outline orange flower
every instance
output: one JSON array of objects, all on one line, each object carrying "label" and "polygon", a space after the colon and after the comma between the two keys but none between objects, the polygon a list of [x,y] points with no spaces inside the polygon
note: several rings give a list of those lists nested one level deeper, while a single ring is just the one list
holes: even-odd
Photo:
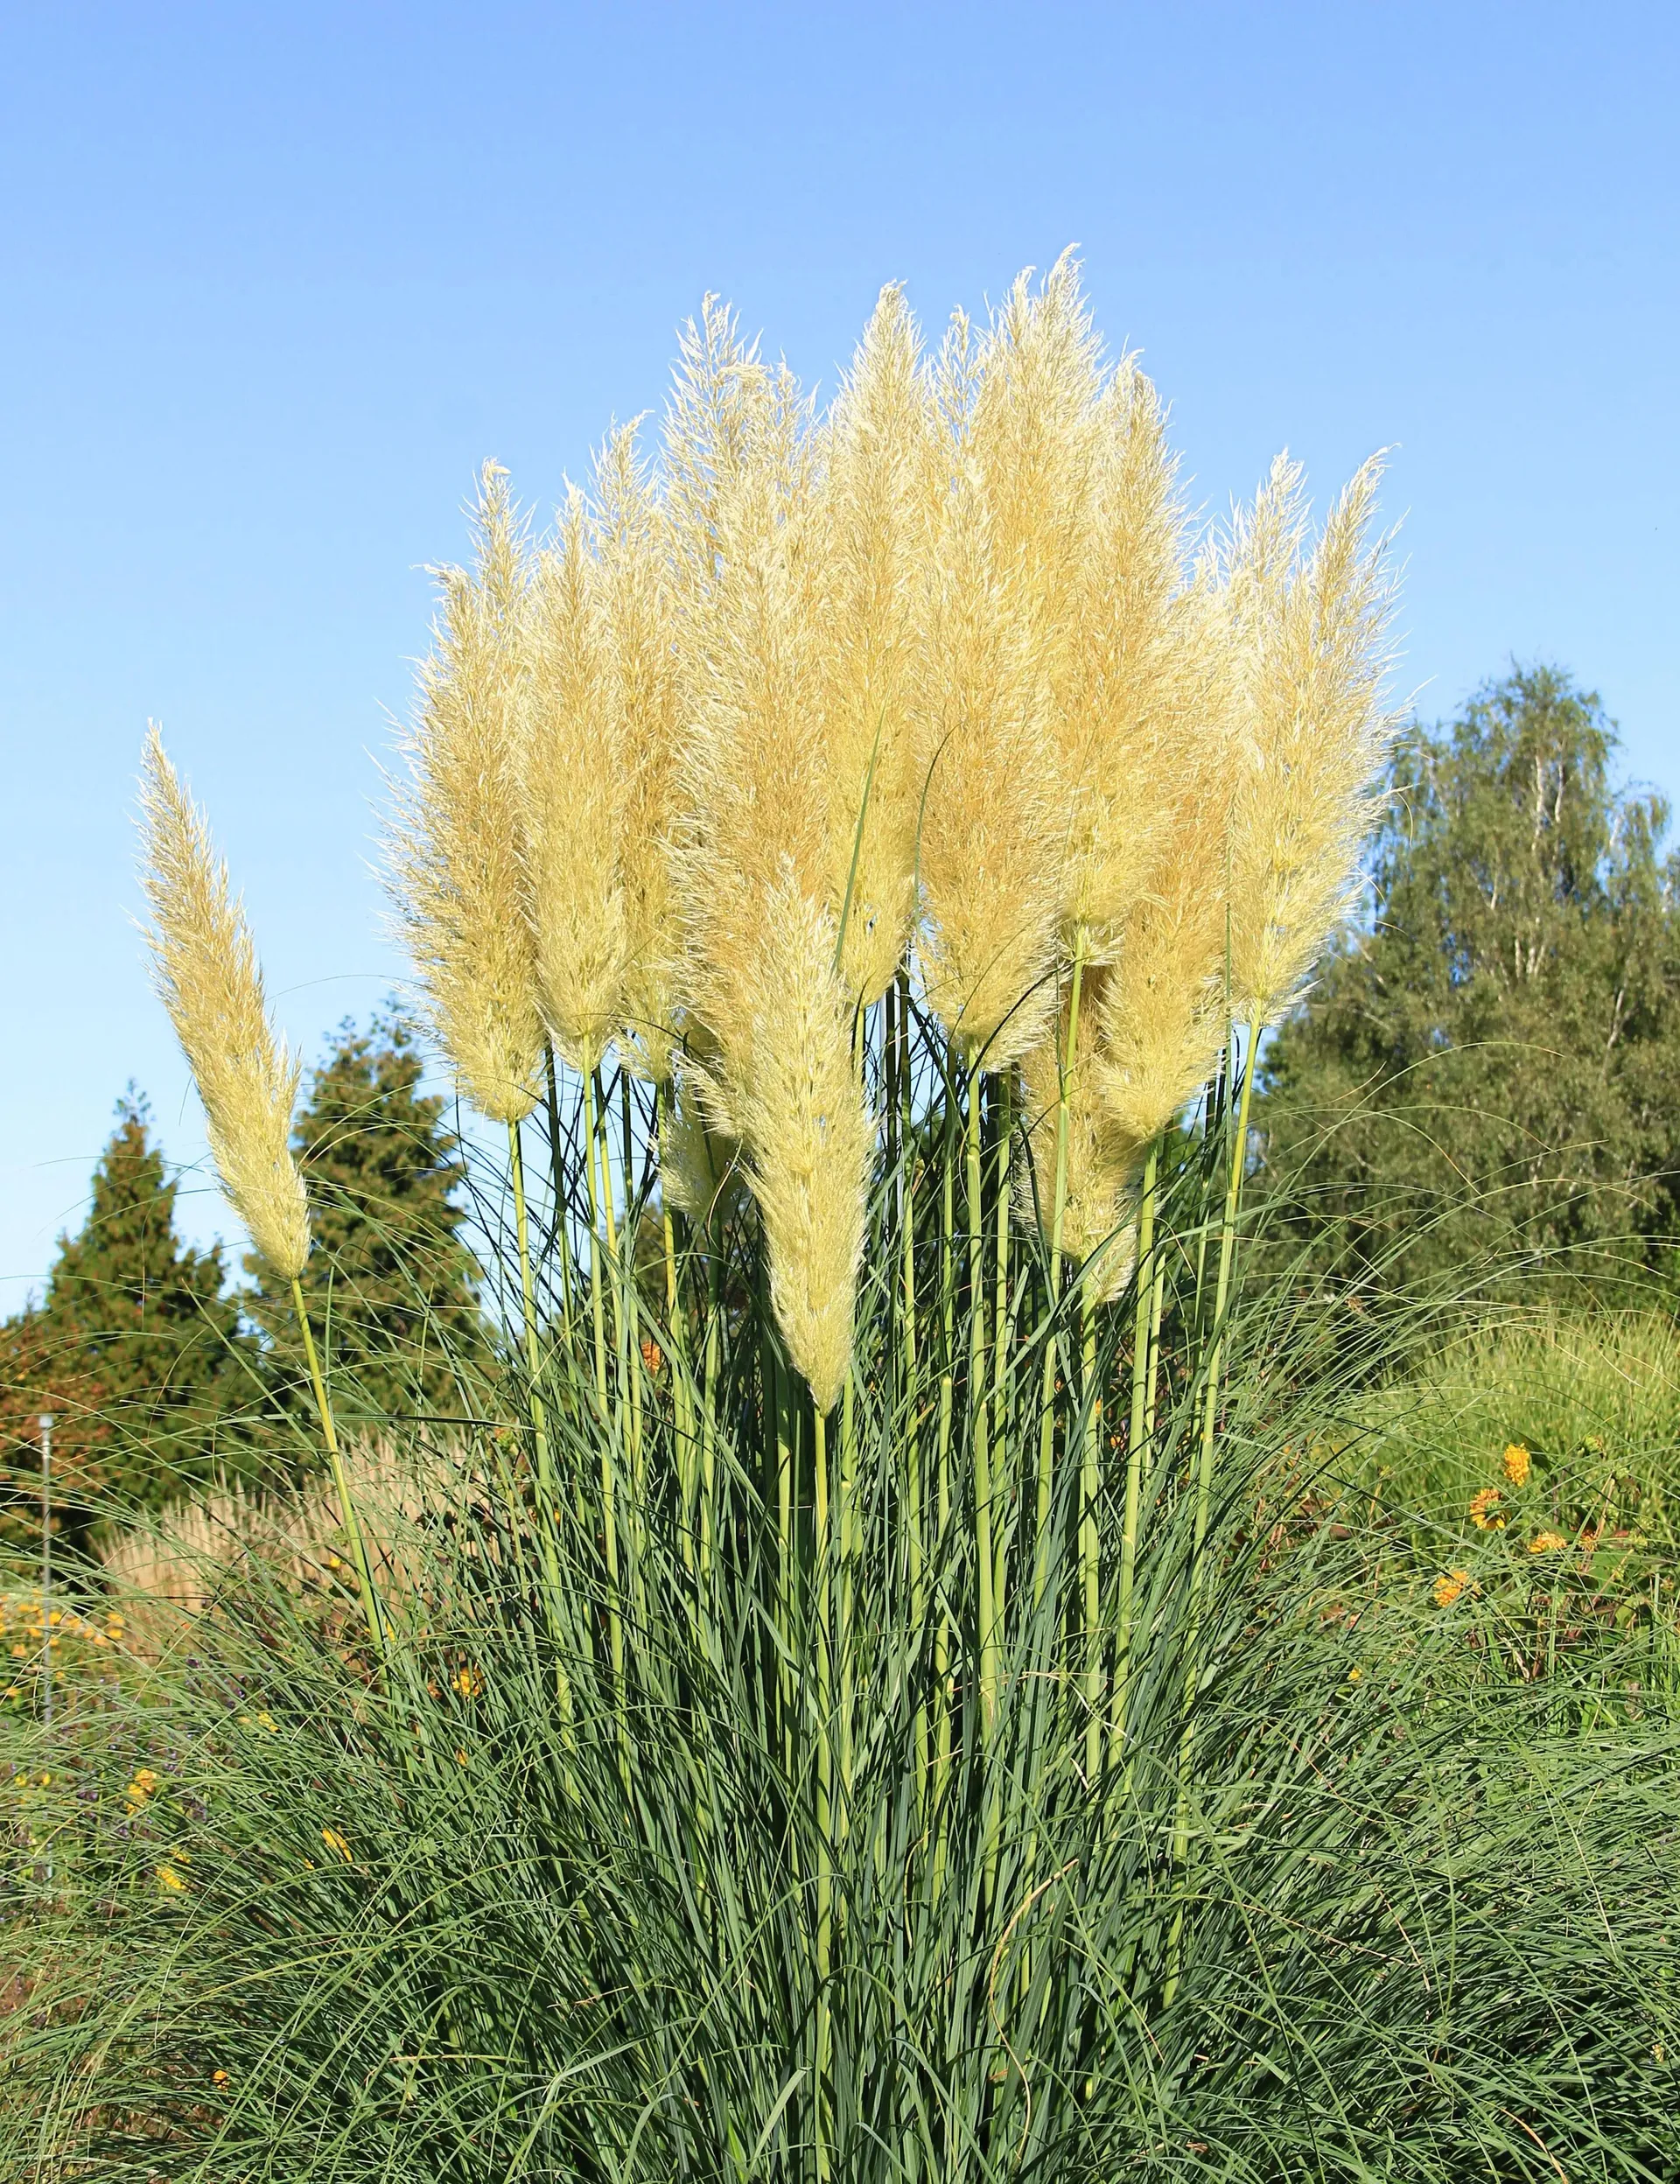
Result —
[{"label": "orange flower", "polygon": [[1436,1604],[1442,1607],[1449,1606],[1455,1603],[1470,1584],[1469,1573],[1460,1568],[1438,1577],[1433,1586],[1433,1595]]},{"label": "orange flower", "polygon": [[1543,1531],[1529,1542],[1529,1553],[1535,1554],[1560,1551],[1567,1547],[1567,1541],[1557,1532]]},{"label": "orange flower", "polygon": [[484,1688],[482,1676],[471,1664],[461,1664],[452,1679],[452,1687],[462,1697],[471,1698],[479,1695]]},{"label": "orange flower", "polygon": [[1469,1513],[1474,1522],[1479,1530],[1504,1529],[1505,1516],[1497,1513],[1502,1491],[1496,1487],[1488,1486],[1478,1490],[1470,1502]]},{"label": "orange flower", "polygon": [[1520,1488],[1526,1484],[1530,1471],[1531,1455],[1525,1445],[1514,1442],[1508,1445],[1503,1452],[1502,1462],[1505,1477],[1511,1485]]},{"label": "orange flower", "polygon": [[640,1347],[641,1356],[645,1368],[650,1376],[658,1374],[662,1368],[664,1362],[663,1353],[652,1336],[643,1338]]}]

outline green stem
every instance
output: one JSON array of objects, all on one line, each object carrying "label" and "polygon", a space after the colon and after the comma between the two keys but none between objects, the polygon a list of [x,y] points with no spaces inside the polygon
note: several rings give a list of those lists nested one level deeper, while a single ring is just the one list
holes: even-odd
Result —
[{"label": "green stem", "polygon": [[998,1117],[996,1234],[990,1395],[993,1446],[991,1474],[995,1492],[1002,1489],[994,1530],[993,1614],[1000,1638],[1007,1624],[1008,1497],[1003,1483],[1009,1478],[1009,1441],[1011,1385],[1011,1349],[1009,1340],[1009,1251],[1011,1212],[1009,1182],[1012,1115],[1012,1081],[1007,1072],[998,1079]]},{"label": "green stem", "polygon": [[[1178,1795],[1172,1850],[1180,1886],[1169,1934],[1164,2002],[1171,2004],[1179,1983],[1185,1912],[1182,1878],[1189,1850],[1189,1809],[1197,1726],[1195,1709],[1201,1684],[1200,1644],[1211,1496],[1228,1306],[1246,1153],[1253,1067],[1253,1040],[1251,1030],[1247,1066],[1242,1068],[1238,1115],[1229,1152],[1209,1351],[1201,1395],[1202,1408],[1186,1614],[1184,1714],[1178,1759]],[[1229,1043],[1231,1068],[1238,1068],[1236,1027],[1233,1026]]]},{"label": "green stem", "polygon": [[1081,1310],[1082,1336],[1080,1510],[1080,1558],[1082,1598],[1086,1782],[1093,1793],[1098,1787],[1102,1761],[1102,1637],[1098,1510],[1100,1476],[1101,1400],[1097,1384],[1096,1308],[1094,1277],[1088,1273],[1082,1275]]},{"label": "green stem", "polygon": [[831,1745],[831,1663],[827,1604],[831,1583],[826,1417],[814,1405],[813,1488],[814,1572],[813,1600],[816,1610],[816,1676],[817,1712],[816,1798],[817,1869],[816,1878],[816,2102],[819,2174],[826,2170],[824,2112],[830,2041],[830,2000],[828,1986],[831,1962],[833,1873],[831,1832],[833,1812],[833,1759]]},{"label": "green stem", "polygon": [[621,1704],[624,1654],[620,1606],[615,1454],[609,1405],[602,1303],[603,1269],[600,1237],[601,1208],[597,1162],[598,1153],[604,1180],[605,1153],[600,1142],[598,1074],[592,1068],[583,1071],[591,1229],[591,1283],[597,1400],[600,1435],[602,1518],[606,1572],[608,1640],[614,1691]]},{"label": "green stem", "polygon": [[1068,1024],[1059,1065],[1055,1158],[1046,1339],[1040,1409],[1037,1493],[1034,1606],[1041,1608],[1047,1583],[1050,1515],[1054,1475],[1056,1372],[1060,1340],[1055,1325],[1061,1287],[1061,1243],[1066,1204],[1068,1104],[1075,1066],[1086,937],[1082,925],[1076,933],[1070,982]]},{"label": "green stem", "polygon": [[984,1220],[982,1191],[982,1077],[977,1063],[969,1073],[966,1140],[969,1297],[969,1423],[978,1607],[979,1691],[983,1741],[989,1740],[995,1717],[997,1693],[997,1641],[993,1586],[992,1517],[989,1434],[984,1380],[985,1360]]},{"label": "green stem", "polygon": [[299,1278],[293,1274],[290,1284],[327,1458],[338,1496],[368,1628],[384,1663],[388,1662],[388,1641],[386,1618],[374,1590],[369,1558],[342,1460],[334,1417],[318,1356]]},{"label": "green stem", "polygon": [[[941,1325],[942,1341],[936,1459],[936,1539],[940,1565],[943,1566],[948,1546],[952,1510],[952,1444],[956,1340],[955,1310],[955,1192],[956,1114],[948,1054],[941,1204],[940,1250]],[[954,1696],[951,1690],[950,1614],[942,1600],[934,1636],[935,1703],[937,1719],[935,1775],[933,1797],[934,1868],[932,1890],[936,1901],[941,1893],[946,1853],[946,1830],[937,1811],[948,1790],[953,1754]]]},{"label": "green stem", "polygon": [[550,1131],[550,1169],[554,1200],[555,1245],[560,1259],[560,1291],[565,1354],[570,1357],[572,1350],[571,1272],[564,1171],[564,1145],[559,1111],[556,1060],[552,1042],[545,1042],[547,1106]]},{"label": "green stem", "polygon": [[[909,1061],[910,1001],[907,970],[901,968],[898,976],[897,1073],[900,1116],[897,1175],[901,1245],[901,1319],[906,1553],[913,1641],[920,1646],[926,1613],[925,1550],[923,1530],[920,1419],[918,1409],[916,1300],[914,1217],[913,1089]],[[926,1816],[928,1719],[919,1681],[913,1734],[917,1813]]]},{"label": "green stem", "polygon": [[1132,1363],[1125,1491],[1117,1599],[1114,1712],[1111,1736],[1111,1766],[1120,1767],[1125,1746],[1134,1598],[1142,1492],[1147,1460],[1152,1316],[1155,1295],[1154,1235],[1159,1140],[1151,1142],[1144,1165],[1138,1217]]}]

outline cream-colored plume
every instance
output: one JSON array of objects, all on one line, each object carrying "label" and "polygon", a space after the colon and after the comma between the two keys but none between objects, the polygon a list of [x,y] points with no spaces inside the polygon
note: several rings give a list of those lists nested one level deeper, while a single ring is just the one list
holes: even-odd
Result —
[{"label": "cream-colored plume", "polygon": [[540,1010],[556,1050],[573,1067],[585,1071],[597,1066],[620,1016],[629,946],[620,866],[627,802],[624,746],[609,698],[610,676],[590,522],[580,494],[573,487],[561,515],[555,542],[539,555],[526,609],[528,660],[519,763],[528,898]]},{"label": "cream-colored plume", "polygon": [[620,1005],[622,1055],[658,1082],[669,1078],[678,1017],[680,939],[670,889],[679,746],[683,714],[678,641],[678,603],[670,521],[637,456],[634,424],[612,432],[597,466],[595,484],[599,536],[599,600],[605,650],[607,734],[625,782],[619,860],[624,917],[625,964]]},{"label": "cream-colored plume", "polygon": [[1229,844],[1232,1001],[1238,1018],[1264,1027],[1287,1009],[1356,893],[1359,849],[1373,813],[1373,787],[1391,725],[1381,705],[1381,686],[1389,665],[1392,585],[1384,561],[1385,541],[1369,539],[1382,458],[1368,460],[1343,493],[1311,556],[1305,554],[1306,515],[1299,468],[1280,456],[1252,511],[1236,521],[1226,553],[1236,749]]},{"label": "cream-colored plume", "polygon": [[153,916],[149,935],[156,983],[193,1075],[206,1121],[209,1143],[225,1191],[260,1254],[284,1279],[302,1273],[311,1243],[304,1184],[290,1147],[299,1068],[269,1022],[259,967],[242,906],[231,895],[226,865],[215,854],[205,818],[182,788],[154,726],[144,747],[141,804],[144,844],[143,882]]},{"label": "cream-colored plume", "polygon": [[758,997],[750,1058],[730,1096],[732,1113],[748,1148],[753,1190],[765,1227],[774,1308],[791,1358],[808,1382],[818,1409],[825,1413],[838,1399],[850,1364],[854,1296],[863,1250],[874,1129],[851,1060],[852,1001],[836,963],[836,925],[800,887],[790,865],[768,906],[754,986]]},{"label": "cream-colored plume", "polygon": [[418,714],[406,743],[410,778],[400,793],[389,846],[390,883],[402,925],[439,1039],[466,1096],[493,1120],[516,1123],[535,1105],[542,1038],[522,850],[522,810],[518,776],[527,580],[521,533],[504,471],[491,464],[483,470],[475,519],[478,549],[474,570],[444,569],[433,654],[421,670]]},{"label": "cream-colored plume", "polygon": [[1225,975],[1228,787],[1224,784],[1222,746],[1210,742],[1181,794],[1151,892],[1132,908],[1124,924],[1117,956],[1094,985],[1090,1017],[1096,1044],[1088,1068],[1091,1090],[1117,1131],[1141,1147],[1155,1138],[1212,1075],[1227,1030]]},{"label": "cream-colored plume", "polygon": [[1054,1229],[1059,1131],[1064,1130],[1061,1250],[1082,1268],[1091,1262],[1092,1302],[1106,1302],[1124,1290],[1136,1254],[1131,1208],[1144,1145],[1123,1127],[1102,1100],[1093,1068],[1098,1045],[1095,1008],[1108,973],[1100,968],[1083,975],[1077,1051],[1063,1063],[1068,1012],[1065,1004],[1056,1032],[1034,1048],[1023,1064],[1026,1130],[1032,1174],[1022,1174],[1017,1194],[1018,1211],[1039,1221],[1047,1240]]},{"label": "cream-colored plume", "polygon": [[1218,728],[1223,654],[1207,585],[1191,582],[1186,550],[1186,522],[1156,391],[1128,357],[1103,390],[1094,475],[1065,638],[1055,648],[1052,725],[1069,807],[1063,946],[1100,963],[1118,953],[1127,914],[1147,892],[1166,844],[1173,806],[1200,745]]},{"label": "cream-colored plume", "polygon": [[841,970],[858,1005],[867,1006],[886,990],[908,942],[915,910],[915,849],[920,786],[906,683],[942,478],[929,388],[920,368],[918,332],[900,289],[884,290],[822,436],[815,547],[822,563],[816,601],[822,738],[828,767],[829,897],[842,920]]},{"label": "cream-colored plume", "polygon": [[715,1049],[705,1062],[678,1054],[661,1114],[659,1147],[661,1186],[665,1200],[676,1211],[703,1226],[732,1211],[746,1179],[745,1158],[738,1138],[720,1127],[708,1106],[708,1092],[717,1085]]},{"label": "cream-colored plume", "polygon": [[1046,682],[1018,573],[997,559],[980,480],[966,470],[950,497],[938,546],[932,606],[917,672],[914,702],[923,790],[918,861],[926,914],[920,946],[928,999],[954,1040],[983,1067],[1001,1070],[1032,1050],[1055,1012],[1054,970],[1066,816],[1047,736]]}]

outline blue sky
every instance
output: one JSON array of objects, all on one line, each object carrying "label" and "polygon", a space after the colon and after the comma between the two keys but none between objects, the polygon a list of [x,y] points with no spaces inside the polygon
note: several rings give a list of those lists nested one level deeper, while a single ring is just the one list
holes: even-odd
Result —
[{"label": "blue sky", "polygon": [[[1138,346],[1167,398],[1198,499],[1222,509],[1286,443],[1326,495],[1370,448],[1395,445],[1387,509],[1404,520],[1404,686],[1439,716],[1513,656],[1554,658],[1600,689],[1623,731],[1630,774],[1680,790],[1680,538],[1679,10],[1670,4],[1292,4],[762,7],[222,4],[0,6],[0,738],[7,819],[0,877],[0,1307],[18,1302],[79,1211],[115,1099],[130,1076],[147,1090],[171,1157],[201,1160],[201,1124],[140,959],[130,813],[143,725],[155,716],[213,817],[246,895],[282,1021],[311,1051],[346,1011],[366,1012],[398,976],[372,870],[380,759],[426,636],[426,564],[460,551],[460,505],[482,458],[508,462],[525,497],[548,506],[609,421],[660,402],[678,321],[717,289],[804,374],[830,385],[883,280],[901,277],[929,326],[1076,242],[1106,333]],[[201,1176],[183,1211],[200,1236],[233,1226]]]}]

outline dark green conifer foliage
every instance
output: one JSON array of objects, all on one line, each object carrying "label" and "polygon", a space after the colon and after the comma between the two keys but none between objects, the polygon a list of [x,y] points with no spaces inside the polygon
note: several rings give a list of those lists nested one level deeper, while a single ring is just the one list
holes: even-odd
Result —
[{"label": "dark green conifer foliage", "polygon": [[1620,1265],[1672,1258],[1680,1160],[1680,860],[1661,853],[1669,811],[1660,796],[1613,787],[1616,738],[1598,699],[1547,666],[1518,670],[1483,692],[1450,727],[1409,729],[1393,757],[1391,802],[1374,849],[1375,918],[1332,954],[1306,1004],[1276,1035],[1257,1110],[1269,1166],[1292,1228],[1305,1235],[1331,1222],[1359,1260],[1424,1276],[1512,1251],[1536,1254],[1528,1263],[1614,1284]]},{"label": "dark green conifer foliage", "polygon": [[131,1093],[119,1104],[117,1127],[95,1168],[88,1216],[78,1233],[60,1238],[44,1299],[6,1324],[1,1346],[6,1459],[24,1508],[33,1504],[38,1411],[53,1413],[55,1466],[69,1530],[82,1529],[102,1507],[153,1507],[192,1480],[243,1466],[250,1453],[249,1414],[261,1399],[255,1346],[242,1332],[238,1302],[224,1293],[225,1270],[219,1245],[200,1251],[183,1242],[174,1227],[178,1182],[168,1174],[143,1103]]},{"label": "dark green conifer foliage", "polygon": [[[314,1073],[293,1134],[309,1191],[314,1244],[302,1281],[313,1326],[328,1354],[338,1405],[351,1423],[410,1414],[459,1415],[458,1368],[488,1336],[477,1293],[480,1269],[461,1236],[466,1213],[454,1196],[466,1174],[441,1098],[419,1091],[423,1063],[408,1026],[389,1011],[362,1032],[348,1018],[340,1026],[332,1053]],[[271,1342],[270,1369],[282,1399],[293,1405],[309,1401],[290,1298],[259,1259],[244,1262],[255,1284],[248,1307]]]}]

